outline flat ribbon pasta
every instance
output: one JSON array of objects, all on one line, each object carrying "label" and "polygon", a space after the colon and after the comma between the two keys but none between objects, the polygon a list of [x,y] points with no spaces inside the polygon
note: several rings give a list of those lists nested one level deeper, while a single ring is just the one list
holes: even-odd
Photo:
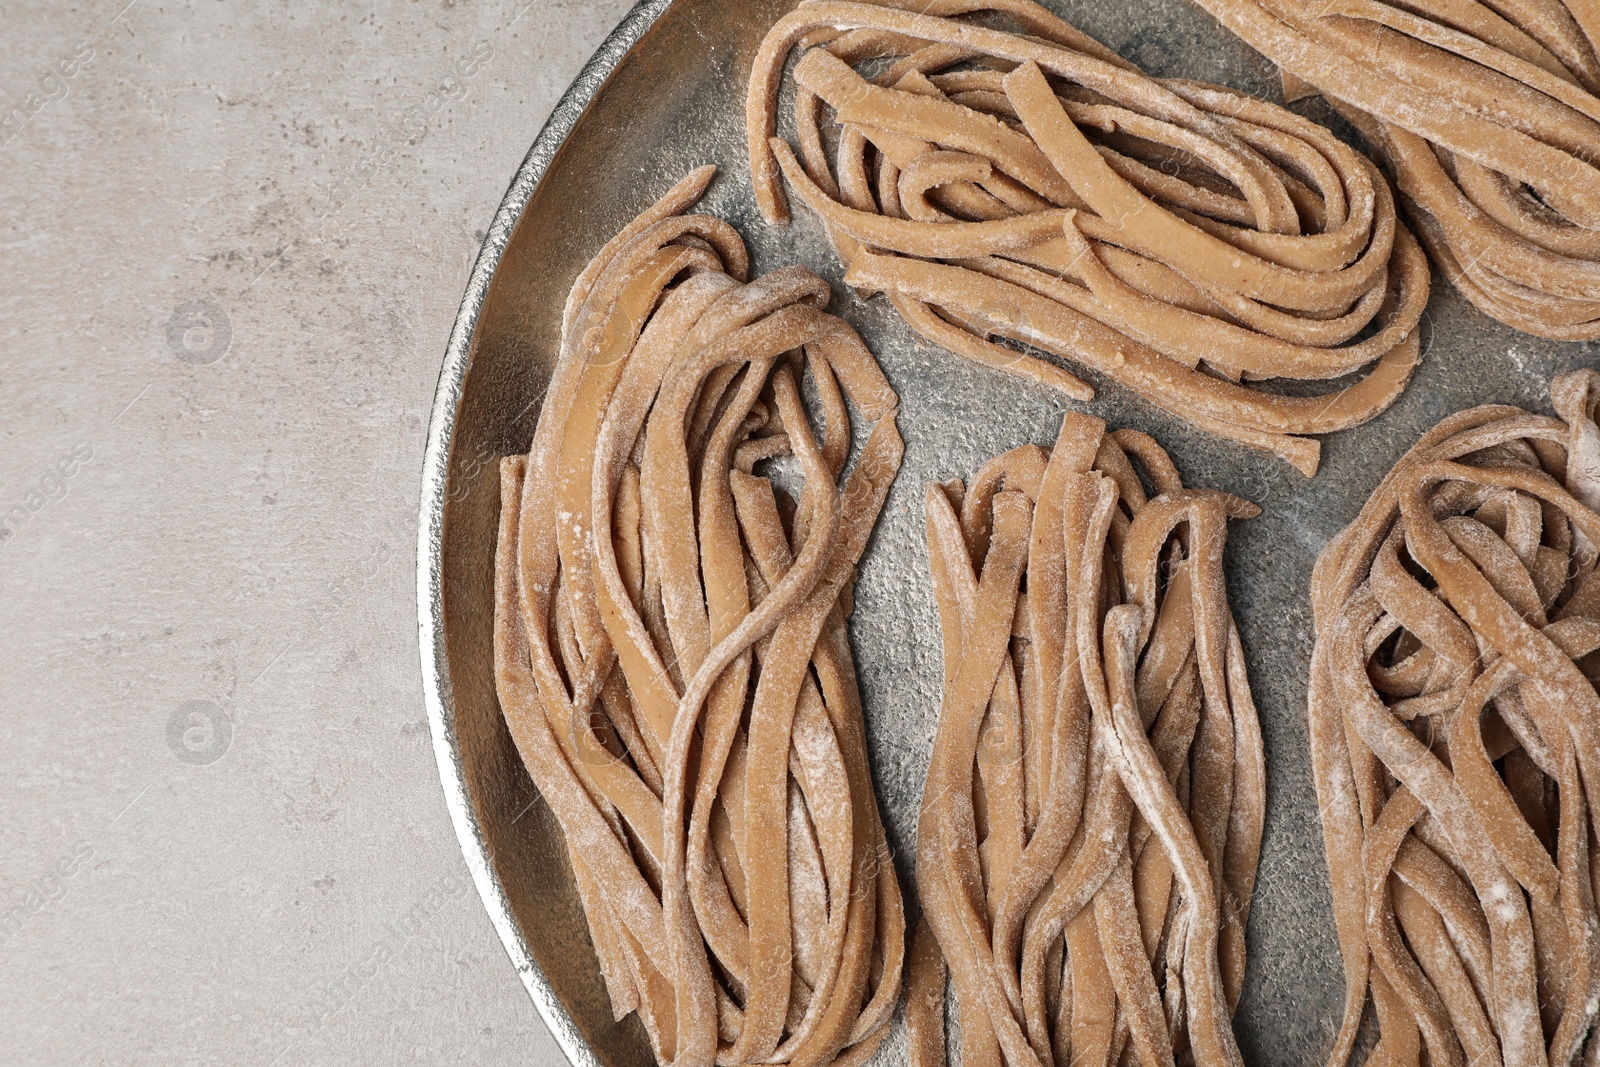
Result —
[{"label": "flat ribbon pasta", "polygon": [[[856,568],[902,458],[896,395],[866,346],[845,322],[824,312],[831,293],[822,278],[795,266],[749,281],[746,246],[725,221],[684,213],[700,199],[715,170],[699,169],[620,233],[582,272],[566,305],[560,353],[529,455],[503,460],[495,613],[496,682],[506,721],[527,769],[559,823],[615,1016],[638,1012],[661,1064],[857,1064],[882,1041],[899,994],[904,946],[903,904],[869,776],[860,699],[846,629]],[[801,478],[796,501],[755,468],[780,456]],[[819,439],[798,387],[807,370],[825,425]],[[851,407],[873,427],[852,464]]]},{"label": "flat ribbon pasta", "polygon": [[1390,165],[1419,236],[1442,271],[1483,312],[1522,331],[1557,340],[1600,338],[1600,96],[1600,56],[1596,50],[1600,9],[1586,0],[1318,0],[1195,0],[1221,23],[1283,68],[1287,97],[1321,93],[1361,131]]},{"label": "flat ribbon pasta", "polygon": [[1118,1064],[1242,1067],[1230,1021],[1243,985],[1246,921],[1257,869],[1265,808],[1263,743],[1222,573],[1227,521],[1257,515],[1255,506],[1225,493],[1184,489],[1166,454],[1149,436],[1069,413],[1054,449],[1022,447],[988,462],[970,482],[927,487],[927,549],[944,638],[944,696],[918,824],[917,882],[924,915],[913,937],[906,1010],[913,1067],[943,1063],[945,963],[957,994],[963,1063],[971,1067],[1111,1067]]},{"label": "flat ribbon pasta", "polygon": [[[749,150],[757,200],[769,222],[788,221],[787,188],[822,218],[853,287],[885,294],[915,331],[957,353],[1088,400],[1094,391],[1076,375],[1020,349],[1023,344],[1078,362],[1211,433],[1276,453],[1309,475],[1318,468],[1319,444],[1302,436],[1354,427],[1385,409],[1403,391],[1419,358],[1418,323],[1430,291],[1426,255],[1397,217],[1392,193],[1378,168],[1321,127],[1275,105],[1223,88],[1180,79],[1154,79],[1029,0],[807,0],[770,30],[755,60],[747,98]],[[789,57],[797,52],[792,72],[799,151],[777,135],[777,99]],[[1357,380],[1321,394],[1290,396],[1256,387],[1266,380],[1327,381],[1353,375]],[[965,17],[974,14],[1004,15],[1021,28],[1014,34]],[[870,78],[856,70],[869,62],[884,68]]]},{"label": "flat ribbon pasta", "polygon": [[1600,922],[1594,901],[1600,862],[1591,797],[1600,787],[1600,581],[1595,547],[1600,541],[1600,431],[1594,422],[1600,375],[1583,370],[1556,378],[1551,389],[1559,419],[1504,406],[1480,407],[1451,416],[1429,431],[1384,480],[1355,521],[1319,557],[1311,585],[1316,629],[1309,697],[1311,747],[1347,986],[1344,1018],[1329,1064],[1349,1062],[1369,994],[1381,1036],[1369,1062],[1398,1065],[1538,1067],[1600,1060],[1593,1022],[1600,999]]}]

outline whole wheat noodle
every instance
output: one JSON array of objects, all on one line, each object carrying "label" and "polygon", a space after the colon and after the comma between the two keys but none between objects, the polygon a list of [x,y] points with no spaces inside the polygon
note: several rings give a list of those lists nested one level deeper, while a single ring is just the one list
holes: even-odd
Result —
[{"label": "whole wheat noodle", "polygon": [[1375,1008],[1380,1037],[1369,1063],[1531,1067],[1600,1062],[1593,1022],[1600,999],[1600,923],[1594,899],[1600,862],[1591,797],[1600,786],[1600,581],[1595,548],[1600,538],[1600,432],[1594,421],[1600,375],[1583,370],[1556,378],[1550,388],[1559,419],[1504,406],[1481,407],[1450,416],[1425,435],[1384,480],[1355,521],[1333,540],[1317,562],[1311,587],[1316,627],[1310,695],[1312,753],[1347,985],[1344,1020],[1329,1063],[1341,1067],[1350,1059],[1367,997]]},{"label": "whole wheat noodle", "polygon": [[[1317,470],[1319,445],[1303,436],[1358,426],[1386,408],[1403,390],[1420,356],[1417,326],[1430,289],[1426,256],[1398,218],[1390,189],[1375,166],[1321,127],[1274,105],[1234,91],[1185,80],[1152,78],[1029,0],[808,0],[772,27],[756,58],[747,97],[747,126],[756,198],[770,222],[788,221],[783,182],[823,220],[853,287],[885,293],[914,330],[955,352],[1089,399],[1090,386],[1056,365],[993,341],[1023,342],[1092,369],[1207,431],[1274,452],[1309,475]],[[789,56],[798,50],[793,79],[799,152],[776,135],[779,92]],[[1358,380],[1319,395],[1289,396],[1255,387],[1266,380],[1327,381],[1351,375]],[[1004,15],[1023,32],[1004,32],[965,15]],[[888,65],[871,79],[855,69],[871,61]]]},{"label": "whole wheat noodle", "polygon": [[1227,27],[1284,69],[1286,97],[1323,93],[1389,162],[1422,241],[1449,279],[1484,312],[1522,331],[1554,339],[1600,338],[1600,86],[1600,7],[1587,0],[1218,0],[1195,0]]},{"label": "whole wheat noodle", "polygon": [[1151,438],[1071,413],[1053,450],[1027,446],[993,459],[972,480],[927,487],[928,554],[944,637],[944,695],[918,826],[917,879],[924,917],[913,937],[906,1010],[913,1067],[943,1064],[945,963],[956,990],[965,1067],[1240,1066],[1231,1020],[1243,984],[1245,922],[1256,876],[1265,807],[1264,755],[1238,635],[1228,606],[1222,560],[1228,519],[1258,514],[1254,505],[1220,492],[1185,490],[1169,458]]},{"label": "whole wheat noodle", "polygon": [[[853,329],[822,310],[831,297],[825,281],[797,266],[749,282],[746,247],[725,221],[684,213],[700,199],[715,170],[697,170],[619,234],[580,275],[567,304],[560,352],[529,455],[503,460],[495,622],[496,680],[507,724],[528,769],[561,829],[616,1018],[637,1011],[662,1064],[856,1064],[868,1058],[884,1036],[900,990],[904,940],[902,901],[869,777],[860,700],[846,630],[855,570],[902,457],[895,393]],[[790,457],[804,484],[796,502],[754,468],[773,457]],[[809,369],[825,424],[819,441],[798,386]],[[873,426],[847,475],[852,407]]]}]

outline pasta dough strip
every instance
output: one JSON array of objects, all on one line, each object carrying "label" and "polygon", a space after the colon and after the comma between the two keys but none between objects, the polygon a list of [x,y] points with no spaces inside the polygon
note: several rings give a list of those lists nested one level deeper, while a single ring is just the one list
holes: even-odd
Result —
[{"label": "pasta dough strip", "polygon": [[1600,783],[1600,707],[1593,653],[1600,648],[1600,606],[1588,597],[1596,559],[1581,546],[1600,529],[1593,509],[1596,373],[1582,370],[1556,378],[1551,387],[1560,419],[1493,405],[1453,415],[1428,432],[1388,475],[1355,521],[1332,541],[1317,563],[1312,589],[1316,631],[1310,698],[1312,752],[1347,983],[1345,1015],[1329,1064],[1348,1063],[1368,991],[1379,1008],[1380,1047],[1391,1061],[1565,1065],[1600,1055],[1593,1022],[1600,999],[1600,919],[1595,910],[1592,797]]},{"label": "pasta dough strip", "polygon": [[1600,63],[1593,6],[1578,0],[1490,4],[1475,0],[1346,0],[1314,7],[1287,0],[1196,0],[1225,26],[1280,66],[1301,95],[1320,92],[1355,124],[1391,166],[1418,234],[1447,277],[1483,312],[1522,331],[1554,339],[1573,340],[1600,337],[1600,176],[1594,147],[1600,134]]},{"label": "pasta dough strip", "polygon": [[[1264,811],[1264,763],[1240,645],[1226,600],[1221,560],[1227,520],[1255,515],[1255,507],[1223,493],[1185,490],[1165,453],[1145,434],[1107,431],[1099,420],[1068,414],[1053,450],[1026,446],[991,460],[971,480],[926,487],[927,547],[945,646],[944,696],[919,819],[917,876],[924,914],[913,941],[907,1013],[914,1067],[942,1063],[945,968],[958,996],[964,1060],[1025,1067],[1114,1063],[1242,1065],[1230,1022],[1242,983],[1244,918],[1253,887]],[[1034,717],[1022,714],[1031,689]]]},{"label": "pasta dough strip", "polygon": [[[769,222],[787,223],[791,194],[821,217],[851,285],[865,293],[881,292],[922,336],[985,365],[1019,374],[1086,401],[1093,388],[1031,348],[1082,365],[1210,432],[1275,453],[1309,475],[1317,469],[1320,445],[1306,437],[1364,423],[1395,401],[1420,359],[1417,328],[1429,291],[1427,256],[1398,217],[1394,196],[1379,170],[1320,126],[1273,105],[1217,86],[1147,76],[1029,0],[807,0],[771,28],[756,57],[747,95],[747,133],[757,200]],[[778,136],[777,103],[790,56],[798,52],[792,71],[799,150]],[[1262,386],[1269,380],[1329,381],[1351,377],[1318,396],[1290,397]],[[1022,29],[1011,33],[975,15],[1001,16]],[[888,66],[870,78],[856,69],[869,61]]]},{"label": "pasta dough strip", "polygon": [[[496,680],[508,726],[532,778],[560,824],[614,1013],[638,1012],[659,1062],[687,1066],[859,1064],[882,1042],[901,983],[905,916],[872,786],[845,621],[856,568],[902,458],[894,392],[854,330],[826,312],[828,284],[795,267],[747,281],[748,253],[731,226],[689,212],[715,174],[703,167],[622,231],[579,276],[565,310],[561,350],[529,455],[503,460],[495,616]],[[802,489],[791,501],[756,464],[790,463]],[[800,389],[802,373],[816,385],[819,411],[809,411]],[[872,428],[853,451],[849,421],[856,413]]]}]

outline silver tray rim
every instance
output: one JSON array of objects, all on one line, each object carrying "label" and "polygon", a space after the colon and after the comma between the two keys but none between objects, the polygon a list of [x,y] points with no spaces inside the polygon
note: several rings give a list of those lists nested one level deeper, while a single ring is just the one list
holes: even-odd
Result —
[{"label": "silver tray rim", "polygon": [[640,0],[601,43],[559,100],[515,174],[489,228],[474,265],[448,341],[427,430],[420,495],[417,561],[418,631],[425,704],[446,805],[469,872],[491,922],[545,1025],[572,1067],[603,1067],[530,951],[489,854],[485,836],[469,794],[455,726],[455,710],[445,640],[442,567],[447,478],[458,415],[480,318],[494,277],[520,217],[567,138],[606,81],[673,0]]}]

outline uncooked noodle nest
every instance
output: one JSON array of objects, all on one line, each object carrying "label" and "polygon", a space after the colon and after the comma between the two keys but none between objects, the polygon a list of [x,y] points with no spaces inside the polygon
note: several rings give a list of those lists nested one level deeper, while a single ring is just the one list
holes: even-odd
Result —
[{"label": "uncooked noodle nest", "polygon": [[1527,333],[1563,340],[1600,338],[1600,101],[1599,7],[1586,0],[1316,0],[1195,0],[1284,71],[1286,96],[1322,92],[1390,163],[1419,234],[1442,271],[1484,312]]},{"label": "uncooked noodle nest", "polygon": [[1185,490],[1169,458],[1150,437],[1069,413],[1053,450],[1024,446],[987,463],[970,482],[928,486],[926,498],[928,553],[944,638],[944,694],[918,829],[917,880],[924,916],[913,937],[906,1010],[913,1067],[943,1064],[946,962],[956,993],[965,1067],[1106,1067],[1117,1064],[1240,1067],[1231,1022],[1244,979],[1246,918],[1256,876],[1265,807],[1263,743],[1222,573],[1227,522],[1259,510],[1223,492]]},{"label": "uncooked noodle nest", "polygon": [[1594,900],[1600,865],[1591,797],[1600,789],[1600,572],[1595,565],[1600,526],[1600,431],[1594,422],[1600,375],[1583,371],[1558,377],[1550,388],[1559,419],[1504,406],[1480,407],[1451,416],[1427,433],[1388,475],[1356,520],[1333,540],[1317,562],[1312,588],[1316,633],[1309,700],[1312,752],[1347,985],[1344,1021],[1329,1064],[1348,1062],[1369,993],[1381,1037],[1369,1063],[1538,1067],[1600,1060],[1593,1022],[1600,995],[1600,924]]},{"label": "uncooked noodle nest", "polygon": [[[904,946],[903,904],[870,781],[859,694],[846,629],[856,568],[902,458],[896,395],[854,330],[824,310],[831,293],[822,278],[795,266],[747,282],[748,253],[734,229],[713,217],[686,214],[713,177],[708,167],[694,173],[614,239],[582,272],[566,305],[560,353],[528,456],[504,460],[496,576],[495,655],[498,692],[517,749],[564,833],[570,861],[616,1018],[637,1010],[662,1064],[853,1064],[868,1058],[884,1036],[899,994]],[[754,468],[781,456],[804,483],[795,501]],[[800,395],[801,371],[809,371],[825,426],[818,435]],[[850,407],[873,426],[851,463]]]},{"label": "uncooked noodle nest", "polygon": [[[808,0],[773,26],[756,57],[747,98],[749,147],[757,200],[769,221],[788,221],[784,184],[823,219],[852,286],[885,293],[909,324],[928,339],[977,361],[1049,384],[1080,400],[1093,392],[1078,376],[994,339],[1030,345],[1091,368],[1201,428],[1284,457],[1308,475],[1318,467],[1319,445],[1303,436],[1355,427],[1385,409],[1403,390],[1419,358],[1418,323],[1430,290],[1426,255],[1398,218],[1392,194],[1378,168],[1319,125],[1250,95],[1192,81],[1152,78],[1029,0]],[[792,73],[799,152],[776,134],[778,98],[788,59],[798,50]],[[1324,381],[1360,374],[1356,382],[1318,395],[1289,396],[1255,387],[1266,380]],[[1022,33],[993,29],[972,14],[1008,17]],[[855,69],[871,62],[885,68],[870,78]]]}]

